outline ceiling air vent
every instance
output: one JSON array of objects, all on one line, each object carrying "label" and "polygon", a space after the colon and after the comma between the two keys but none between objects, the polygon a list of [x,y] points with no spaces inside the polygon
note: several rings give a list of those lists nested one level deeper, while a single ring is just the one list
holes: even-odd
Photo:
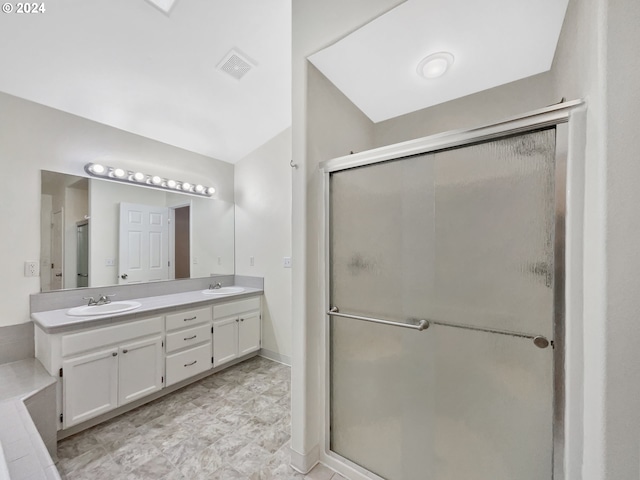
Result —
[{"label": "ceiling air vent", "polygon": [[254,67],[252,63],[243,55],[236,50],[232,50],[222,59],[217,68],[226,73],[239,80]]}]

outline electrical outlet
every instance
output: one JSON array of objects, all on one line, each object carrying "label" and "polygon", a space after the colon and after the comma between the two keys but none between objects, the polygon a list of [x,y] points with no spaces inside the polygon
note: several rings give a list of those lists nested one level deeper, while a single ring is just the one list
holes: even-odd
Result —
[{"label": "electrical outlet", "polygon": [[35,277],[39,276],[39,273],[38,262],[25,262],[24,265],[24,276],[27,277]]},{"label": "electrical outlet", "polygon": [[250,256],[249,259],[249,264],[250,266],[254,266],[255,265],[255,261],[254,256]]},{"label": "electrical outlet", "polygon": [[217,257],[217,263],[218,265],[222,265],[222,262],[221,257]]},{"label": "electrical outlet", "polygon": [[291,257],[284,257],[283,260],[283,264],[284,268],[292,268],[292,261]]},{"label": "electrical outlet", "polygon": [[193,257],[193,264],[196,265],[198,264],[198,257]]},{"label": "electrical outlet", "polygon": [[111,258],[109,258],[105,260],[105,266],[115,266],[115,259]]}]

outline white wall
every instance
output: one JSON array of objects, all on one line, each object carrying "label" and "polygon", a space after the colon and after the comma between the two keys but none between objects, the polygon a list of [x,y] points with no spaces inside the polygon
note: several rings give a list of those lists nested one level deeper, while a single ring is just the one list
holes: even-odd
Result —
[{"label": "white wall", "polygon": [[606,311],[599,310],[589,321],[597,322],[598,328],[604,335],[602,348],[594,360],[604,367],[602,378],[604,385],[604,475],[594,478],[621,479],[640,479],[640,347],[640,294],[640,249],[637,242],[640,237],[640,190],[638,183],[640,176],[640,136],[637,129],[640,124],[640,60],[636,50],[640,42],[640,2],[628,0],[607,2],[602,21],[606,21],[606,37],[605,68],[599,70],[606,88],[605,119],[606,163],[601,180],[606,181],[604,211],[605,226],[606,270],[602,278],[606,279]]},{"label": "white wall", "polygon": [[0,196],[0,221],[11,230],[11,235],[4,235],[0,252],[0,263],[3,267],[3,275],[0,281],[0,302],[3,306],[3,313],[0,317],[0,327],[29,321],[29,294],[38,293],[40,286],[39,278],[24,278],[23,261],[38,261],[40,253],[40,170],[44,169],[76,175],[84,175],[83,166],[88,162],[98,160],[168,177],[173,177],[217,187],[216,197],[233,203],[233,165],[190,152],[52,109],[5,94],[0,92],[0,165],[10,173],[12,181],[6,182]]},{"label": "white wall", "polygon": [[[291,166],[291,131],[290,127],[250,154],[235,165],[236,230],[236,275],[264,276],[264,284],[262,348],[289,363],[291,356],[292,345],[291,336],[291,269],[283,267],[283,257],[291,257]],[[254,257],[254,266],[250,265],[249,257]]]}]

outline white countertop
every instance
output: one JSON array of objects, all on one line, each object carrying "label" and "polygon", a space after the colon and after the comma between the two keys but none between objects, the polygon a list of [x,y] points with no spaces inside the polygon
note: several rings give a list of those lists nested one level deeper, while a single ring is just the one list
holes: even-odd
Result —
[{"label": "white countertop", "polygon": [[118,313],[112,313],[80,317],[67,315],[68,308],[32,313],[31,318],[38,327],[47,333],[59,333],[86,327],[92,327],[139,318],[157,310],[196,305],[221,303],[263,294],[263,290],[249,287],[243,287],[244,291],[236,294],[222,295],[206,295],[200,290],[188,292],[149,297],[130,299],[141,303],[141,306],[134,310]]}]

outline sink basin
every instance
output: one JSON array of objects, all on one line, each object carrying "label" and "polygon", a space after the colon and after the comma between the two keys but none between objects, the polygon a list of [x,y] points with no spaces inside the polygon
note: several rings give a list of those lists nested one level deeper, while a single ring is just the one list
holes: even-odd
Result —
[{"label": "sink basin", "polygon": [[226,295],[240,293],[246,290],[242,287],[237,287],[234,286],[230,287],[223,287],[216,289],[211,289],[203,290],[202,293],[209,295]]},{"label": "sink basin", "polygon": [[67,315],[72,316],[88,316],[120,313],[132,310],[140,307],[142,303],[135,301],[115,301],[110,303],[101,305],[83,306],[75,307],[68,310]]}]

